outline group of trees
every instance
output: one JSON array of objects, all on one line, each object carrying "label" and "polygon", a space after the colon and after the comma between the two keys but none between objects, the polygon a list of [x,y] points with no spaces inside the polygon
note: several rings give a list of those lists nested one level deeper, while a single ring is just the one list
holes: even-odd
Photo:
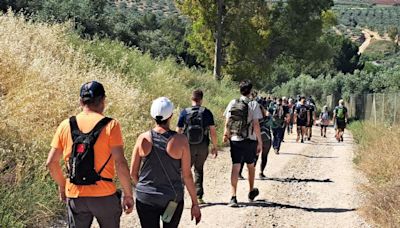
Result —
[{"label": "group of trees", "polygon": [[[11,8],[15,11],[25,13],[35,20],[54,22],[72,21],[77,31],[84,37],[105,37],[121,41],[127,45],[136,47],[143,52],[149,52],[153,57],[160,58],[173,57],[189,66],[198,66],[213,69],[218,80],[224,75],[229,75],[236,81],[249,77],[262,89],[269,91],[282,84],[295,79],[301,75],[308,75],[316,80],[321,75],[352,74],[365,66],[360,60],[357,44],[344,36],[336,34],[329,29],[338,23],[337,17],[332,10],[333,0],[291,0],[274,2],[254,0],[243,1],[231,0],[174,0],[182,15],[164,16],[143,10],[140,14],[125,4],[116,4],[108,0],[5,0],[0,2],[0,9],[4,12]],[[172,8],[169,2],[163,9]]]}]

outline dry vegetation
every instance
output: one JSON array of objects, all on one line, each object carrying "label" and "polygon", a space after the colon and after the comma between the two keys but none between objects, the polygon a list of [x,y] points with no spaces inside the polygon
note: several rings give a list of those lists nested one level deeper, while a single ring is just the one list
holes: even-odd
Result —
[{"label": "dry vegetation", "polygon": [[363,211],[368,219],[372,222],[381,227],[399,227],[400,221],[400,137],[400,127],[387,128],[383,124],[375,126],[371,123],[356,123],[351,126],[354,135],[359,144],[358,157],[354,160],[361,170],[367,175],[369,182],[363,189],[367,196],[367,201]]},{"label": "dry vegetation", "polygon": [[[0,16],[0,172],[0,227],[42,227],[54,221],[55,217],[63,214],[63,208],[57,199],[56,188],[44,166],[51,138],[58,124],[64,119],[79,112],[78,101],[79,88],[82,83],[92,80],[99,80],[105,85],[108,106],[105,113],[121,121],[126,145],[127,157],[129,157],[136,135],[152,127],[148,112],[152,99],[160,95],[169,96],[174,102],[178,109],[189,104],[188,101],[190,90],[195,87],[202,87],[206,92],[207,105],[214,111],[217,117],[221,116],[224,107],[236,92],[228,80],[219,83],[215,82],[210,75],[179,66],[170,60],[156,61],[134,49],[128,49],[119,43],[108,41],[85,41],[72,34],[68,25],[51,25],[28,22],[23,18],[11,14]],[[226,95],[221,99],[220,94]]]}]

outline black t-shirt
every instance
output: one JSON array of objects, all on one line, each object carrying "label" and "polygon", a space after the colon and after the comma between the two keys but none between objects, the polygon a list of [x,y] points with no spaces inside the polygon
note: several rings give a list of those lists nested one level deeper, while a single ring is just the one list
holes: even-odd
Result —
[{"label": "black t-shirt", "polygon": [[295,111],[297,114],[298,121],[305,122],[307,122],[307,113],[309,110],[308,106],[303,104],[298,104],[295,109]]},{"label": "black t-shirt", "polygon": [[[204,129],[205,129],[210,126],[214,126],[215,124],[214,118],[213,115],[209,109],[205,108],[203,115],[203,125]],[[188,114],[185,108],[181,112],[179,117],[177,126],[180,128],[184,128],[186,120],[187,114]],[[192,107],[196,107],[198,106],[194,106]]]}]

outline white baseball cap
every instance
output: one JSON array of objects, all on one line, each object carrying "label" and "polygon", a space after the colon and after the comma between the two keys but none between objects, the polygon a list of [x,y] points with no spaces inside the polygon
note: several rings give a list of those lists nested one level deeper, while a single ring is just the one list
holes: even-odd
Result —
[{"label": "white baseball cap", "polygon": [[154,119],[162,121],[167,119],[171,117],[173,113],[174,107],[173,103],[167,98],[165,97],[159,97],[152,102],[152,104],[150,112],[151,115]]}]

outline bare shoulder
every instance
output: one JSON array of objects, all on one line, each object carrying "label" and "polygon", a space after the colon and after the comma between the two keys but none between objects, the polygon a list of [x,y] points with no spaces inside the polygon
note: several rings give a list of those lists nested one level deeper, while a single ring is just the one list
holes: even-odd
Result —
[{"label": "bare shoulder", "polygon": [[179,133],[175,134],[171,139],[170,142],[174,144],[178,144],[181,145],[187,143],[188,143],[188,141],[187,137],[183,134],[180,134]]}]

